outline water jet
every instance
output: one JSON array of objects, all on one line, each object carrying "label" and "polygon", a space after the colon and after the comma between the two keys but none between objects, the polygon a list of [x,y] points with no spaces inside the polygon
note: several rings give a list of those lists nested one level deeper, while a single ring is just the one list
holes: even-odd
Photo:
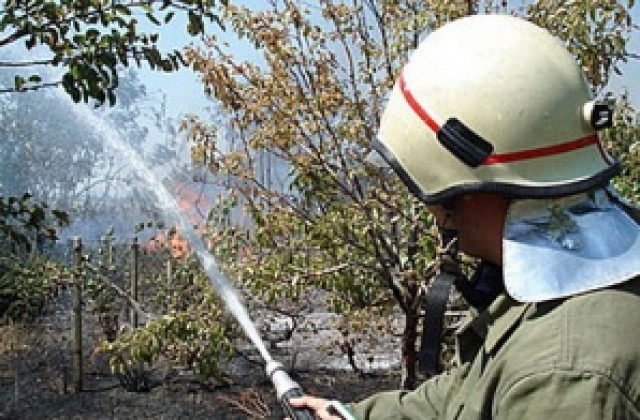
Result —
[{"label": "water jet", "polygon": [[[235,318],[247,336],[258,351],[265,363],[266,373],[273,383],[279,400],[287,414],[292,420],[311,420],[315,417],[310,409],[292,407],[288,402],[290,398],[304,395],[301,387],[291,379],[280,363],[275,361],[268,351],[257,329],[251,319],[245,307],[241,302],[235,289],[220,269],[215,259],[208,251],[203,241],[181,211],[175,198],[162,183],[151,168],[146,165],[136,151],[131,149],[122,139],[119,133],[111,126],[87,107],[76,104],[70,104],[72,111],[89,124],[103,137],[107,145],[119,156],[140,176],[146,179],[148,188],[155,196],[162,212],[169,217],[170,221],[176,223],[180,231],[192,248],[208,277],[212,285],[229,311]],[[65,100],[70,100],[64,95]],[[60,92],[61,98],[64,93]]]}]

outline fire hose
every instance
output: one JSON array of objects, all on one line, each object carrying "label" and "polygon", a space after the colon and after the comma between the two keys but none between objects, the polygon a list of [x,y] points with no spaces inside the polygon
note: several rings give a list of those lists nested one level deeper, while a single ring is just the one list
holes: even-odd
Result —
[{"label": "fire hose", "polygon": [[[315,415],[311,409],[304,407],[303,408],[293,407],[290,403],[290,399],[304,396],[304,392],[299,384],[290,377],[281,363],[274,360],[269,360],[266,364],[266,373],[272,382],[275,388],[278,400],[284,410],[287,417],[292,420],[315,420]],[[338,401],[331,401],[326,409],[328,413],[343,420],[356,420]]]}]

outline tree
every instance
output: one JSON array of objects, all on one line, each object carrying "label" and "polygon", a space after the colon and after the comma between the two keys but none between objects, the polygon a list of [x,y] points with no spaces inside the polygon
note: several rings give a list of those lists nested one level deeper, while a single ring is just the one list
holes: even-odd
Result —
[{"label": "tree", "polygon": [[[151,199],[144,194],[145,186],[140,187],[136,182],[136,177],[126,163],[105,146],[105,137],[113,134],[104,132],[70,112],[71,105],[53,91],[42,91],[0,96],[0,131],[3,141],[0,157],[4,163],[0,169],[2,188],[0,195],[19,195],[27,191],[39,200],[69,212],[72,216],[93,215],[115,210],[126,202],[130,208],[132,195],[137,194],[136,204],[141,208],[153,208]],[[140,153],[143,148],[150,148],[156,139],[149,130],[147,113],[160,122],[167,118],[158,108],[154,98],[148,98],[144,86],[132,70],[124,74],[117,92],[122,100],[116,105],[105,110],[98,118],[102,118],[127,142]],[[0,83],[10,78],[9,71],[0,72]],[[161,130],[155,130],[154,136],[165,135]]]},{"label": "tree", "polygon": [[614,115],[616,129],[606,132],[603,138],[612,154],[621,160],[624,165],[622,175],[613,181],[625,198],[626,198],[636,205],[640,205],[640,115],[637,109],[629,102],[627,94],[623,94],[615,98],[610,98],[615,110]]},{"label": "tree", "polygon": [[10,319],[17,320],[31,319],[40,313],[50,298],[60,270],[56,265],[39,257],[37,252],[32,252],[34,246],[42,246],[46,240],[56,240],[56,229],[68,223],[67,213],[50,208],[44,203],[33,200],[31,195],[25,193],[22,197],[0,196],[0,322]]},{"label": "tree", "polygon": [[[162,54],[158,48],[159,34],[141,31],[136,11],[142,12],[150,23],[157,26],[169,24],[176,12],[188,15],[187,32],[192,35],[204,34],[206,20],[222,22],[211,12],[215,0],[197,1],[193,0],[131,1],[109,1],[97,0],[75,1],[6,1],[0,11],[0,48],[23,42],[28,50],[41,45],[49,53],[42,59],[17,60],[0,62],[0,67],[36,69],[15,77],[13,86],[3,88],[0,92],[22,91],[62,85],[75,101],[95,99],[99,105],[108,100],[110,104],[116,103],[115,89],[118,85],[118,72],[120,67],[145,62],[154,70],[172,71],[182,66],[183,60],[179,51]],[[61,66],[65,69],[61,79],[50,79],[44,69]]]},{"label": "tree", "polygon": [[[60,105],[60,101],[50,95],[43,93],[36,98],[32,95],[4,96],[0,97],[0,116],[3,145],[0,155],[4,163],[0,171],[3,187],[3,193],[18,195],[28,191],[40,200],[68,209],[77,208],[83,194],[88,186],[99,181],[98,176],[91,180],[91,175],[95,165],[99,164],[104,150],[97,133],[75,120],[65,107]],[[107,173],[112,171],[106,168]]]},{"label": "tree", "polygon": [[[132,145],[139,149],[148,132],[138,119],[143,108],[140,101],[145,92],[134,77],[120,78],[122,68],[146,63],[154,70],[173,71],[185,63],[177,50],[163,55],[158,48],[159,34],[140,31],[136,12],[142,12],[149,22],[157,26],[169,24],[175,13],[185,13],[188,19],[187,30],[192,36],[204,34],[206,18],[221,23],[213,13],[214,0],[148,1],[136,2],[91,0],[62,2],[29,0],[5,2],[0,11],[1,48],[22,43],[30,50],[45,51],[46,58],[18,61],[13,59],[0,61],[0,68],[26,72],[13,76],[0,93],[21,92],[62,85],[75,102],[94,100],[100,105],[107,101],[114,106],[117,94],[123,107],[110,109],[109,117],[133,139]],[[4,239],[0,252],[0,315],[21,318],[25,313],[33,317],[52,294],[62,271],[69,278],[69,271],[44,259],[29,259],[11,252],[9,245],[29,245],[32,235],[46,234],[53,239],[55,234],[45,217],[62,223],[67,221],[67,214],[55,210],[49,213],[45,203],[32,204],[29,194],[19,198],[5,194],[5,187],[21,191],[33,191],[48,201],[63,202],[73,208],[82,207],[89,211],[111,206],[113,196],[123,202],[127,198],[121,191],[111,195],[117,182],[130,183],[134,177],[104,151],[102,134],[78,120],[67,108],[59,106],[59,98],[43,93],[37,96],[0,97],[3,145],[0,154],[4,163],[0,172],[0,238]],[[232,345],[225,339],[232,335],[207,277],[197,267],[195,259],[174,265],[170,278],[164,283],[153,284],[158,289],[150,308],[161,313],[157,318],[150,315],[145,329],[134,329],[121,337],[120,341],[106,345],[119,368],[128,370],[130,360],[152,362],[163,356],[210,376],[218,375],[217,361],[230,355]],[[75,279],[85,284],[97,310],[109,310],[103,290],[124,292],[103,273],[104,266],[92,267],[83,259],[80,272],[87,272]],[[152,111],[155,123],[165,125],[163,109]],[[64,72],[59,80],[49,69],[60,66]],[[156,157],[165,158],[171,151],[166,148],[157,150]]]},{"label": "tree", "polygon": [[[629,54],[625,45],[632,27],[629,10],[634,4],[601,0],[591,2],[542,0],[514,9],[506,2],[480,1],[358,1],[320,0],[312,4],[271,0],[262,8],[247,8],[229,5],[223,17],[240,39],[257,48],[262,62],[245,62],[224,44],[212,38],[204,48],[191,48],[186,54],[187,61],[201,74],[205,90],[220,103],[229,118],[224,127],[193,119],[190,125],[194,159],[207,165],[231,191],[220,203],[220,215],[240,206],[252,217],[250,226],[222,224],[223,218],[212,218],[218,253],[242,284],[277,307],[288,299],[303,308],[305,291],[322,289],[331,308],[348,314],[346,330],[359,327],[374,330],[385,327],[380,315],[389,313],[392,302],[398,305],[404,316],[402,355],[403,359],[403,387],[412,388],[416,382],[416,340],[419,330],[421,302],[434,269],[434,255],[439,248],[422,204],[410,197],[405,188],[366,159],[371,147],[385,95],[402,66],[423,35],[448,21],[470,13],[506,12],[527,16],[560,36],[589,70],[589,78],[595,90],[603,89],[609,76]],[[279,184],[266,182],[260,162],[268,155],[274,167],[288,172]]]}]

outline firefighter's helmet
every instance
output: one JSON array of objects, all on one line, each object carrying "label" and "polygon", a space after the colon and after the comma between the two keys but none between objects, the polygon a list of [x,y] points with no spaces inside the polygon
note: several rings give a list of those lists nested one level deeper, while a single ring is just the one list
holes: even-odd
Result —
[{"label": "firefighter's helmet", "polygon": [[517,198],[555,197],[577,193],[604,185],[620,170],[619,164],[603,150],[596,131],[611,124],[611,113],[608,107],[593,102],[590,88],[577,62],[558,40],[545,30],[520,18],[503,15],[475,15],[448,23],[425,38],[414,52],[396,82],[384,111],[375,148],[396,171],[414,193],[428,204],[440,203],[458,195],[476,192],[498,193]]}]

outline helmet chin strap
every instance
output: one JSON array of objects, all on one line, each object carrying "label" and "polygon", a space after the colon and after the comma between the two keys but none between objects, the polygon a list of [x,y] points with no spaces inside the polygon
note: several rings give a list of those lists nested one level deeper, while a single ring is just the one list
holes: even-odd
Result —
[{"label": "helmet chin strap", "polygon": [[438,224],[439,244],[437,259],[437,271],[431,283],[423,304],[424,313],[421,346],[418,356],[419,368],[426,374],[431,376],[440,372],[440,353],[444,316],[453,284],[468,303],[480,311],[484,310],[504,289],[501,267],[487,261],[480,262],[471,278],[467,279],[460,269],[459,248],[459,235],[457,229],[446,226],[452,215],[452,205],[444,206],[446,213],[444,223]]},{"label": "helmet chin strap", "polygon": [[444,317],[452,286],[458,277],[462,276],[459,265],[458,252],[458,233],[456,229],[446,226],[452,217],[453,207],[451,203],[447,203],[443,206],[446,212],[444,222],[437,225],[438,229],[439,243],[436,259],[436,273],[431,282],[423,304],[423,326],[420,350],[418,354],[418,361],[419,367],[426,375],[433,376],[440,372],[440,360],[441,342]]}]

